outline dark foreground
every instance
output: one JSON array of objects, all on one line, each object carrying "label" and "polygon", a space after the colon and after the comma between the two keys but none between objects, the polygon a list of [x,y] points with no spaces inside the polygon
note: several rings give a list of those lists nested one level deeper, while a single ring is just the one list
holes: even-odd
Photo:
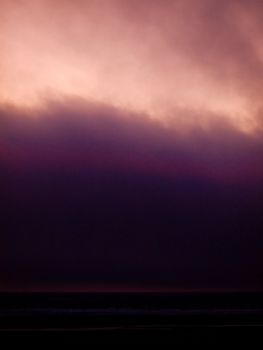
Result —
[{"label": "dark foreground", "polygon": [[52,341],[79,343],[154,343],[158,344],[171,343],[224,343],[228,342],[252,344],[256,342],[262,342],[263,330],[263,294],[258,293],[102,293],[1,293],[0,297],[0,336],[2,340],[13,341],[31,340],[39,342]]}]

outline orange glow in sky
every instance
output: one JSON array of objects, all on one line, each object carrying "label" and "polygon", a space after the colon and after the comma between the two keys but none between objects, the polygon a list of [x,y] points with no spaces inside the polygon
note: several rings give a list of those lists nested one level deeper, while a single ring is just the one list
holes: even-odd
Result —
[{"label": "orange glow in sky", "polygon": [[63,100],[70,96],[98,103],[103,103],[126,110],[138,112],[161,121],[165,126],[190,127],[197,124],[206,127],[216,119],[229,123],[239,130],[252,133],[261,127],[259,115],[262,107],[261,96],[263,51],[261,41],[262,26],[257,18],[257,10],[255,6],[247,9],[244,2],[227,2],[219,8],[209,8],[209,1],[181,0],[175,1],[166,0],[162,1],[96,0],[59,1],[47,0],[0,0],[0,105],[10,104],[19,107],[40,108],[48,100]]}]

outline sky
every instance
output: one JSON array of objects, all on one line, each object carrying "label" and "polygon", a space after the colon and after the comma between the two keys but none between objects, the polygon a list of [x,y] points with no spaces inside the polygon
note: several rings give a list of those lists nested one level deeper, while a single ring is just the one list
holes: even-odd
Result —
[{"label": "sky", "polygon": [[263,76],[263,4],[256,0],[85,0],[0,0],[0,203],[3,220],[0,235],[0,290],[229,290],[263,290],[262,232],[263,188],[263,105],[262,98]]}]

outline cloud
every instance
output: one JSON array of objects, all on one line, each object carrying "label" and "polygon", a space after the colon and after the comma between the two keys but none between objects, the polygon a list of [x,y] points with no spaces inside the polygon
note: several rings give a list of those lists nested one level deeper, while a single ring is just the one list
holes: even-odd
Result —
[{"label": "cloud", "polygon": [[0,263],[5,267],[1,275],[1,289],[87,290],[91,288],[107,289],[218,288],[261,289],[262,203],[263,186],[262,167],[263,150],[261,137],[243,134],[221,120],[211,129],[196,128],[184,133],[162,126],[148,117],[106,105],[91,104],[78,100],[47,103],[45,109],[37,113],[13,108],[2,109],[0,114],[1,166],[0,174],[2,226],[0,239],[1,243]]},{"label": "cloud", "polygon": [[263,192],[262,81],[262,6],[259,1],[163,0],[112,0],[76,1],[26,0],[18,1],[0,0],[0,181],[2,226],[0,236],[1,289],[58,288],[90,288],[103,285],[103,289],[122,288],[219,288],[262,289],[262,198]]},{"label": "cloud", "polygon": [[[2,1],[1,27],[2,33],[0,42],[2,55],[0,66],[1,73],[0,100],[20,106],[38,106],[45,103],[46,98],[60,99],[71,95],[98,103],[103,103],[144,115],[148,114],[167,125],[176,124],[178,129],[185,125],[210,125],[215,114],[239,130],[250,132],[256,131],[263,126],[258,112],[262,110],[261,94],[262,80],[262,55],[260,43],[262,25],[260,20],[261,6],[257,1],[244,2],[224,1],[173,1],[120,1],[116,0],[104,1],[61,1],[56,7],[50,0],[40,1],[24,0],[19,2]],[[178,116],[177,109],[185,109],[196,110],[193,119],[189,116]]]},{"label": "cloud", "polygon": [[[157,121],[151,120],[150,116],[133,113],[107,105],[91,104],[82,100],[70,99],[68,101],[47,103],[44,109],[33,112],[11,108],[3,109],[0,114],[1,126],[1,159],[2,163],[18,169],[52,168],[62,166],[70,168],[75,166],[104,169],[123,169],[172,178],[181,177],[197,177],[213,181],[221,181],[230,183],[260,182],[263,176],[261,165],[263,154],[262,138],[260,134],[251,136],[239,132],[230,125],[222,122],[220,116],[213,116],[214,125],[207,129],[197,127],[180,133],[175,127],[165,127]],[[183,115],[187,118],[197,118],[195,111],[187,110],[177,110],[177,113]]]}]

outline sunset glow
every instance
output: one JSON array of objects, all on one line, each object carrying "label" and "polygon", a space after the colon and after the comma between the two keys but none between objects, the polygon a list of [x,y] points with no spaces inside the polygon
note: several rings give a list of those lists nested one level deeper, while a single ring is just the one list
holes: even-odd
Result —
[{"label": "sunset glow", "polygon": [[[149,1],[121,1],[117,0],[69,1],[33,0],[13,1],[1,0],[0,54],[0,103],[24,107],[40,108],[49,100],[62,100],[72,97],[98,103],[104,103],[130,111],[141,112],[161,121],[166,126],[173,125],[178,129],[195,125],[207,127],[213,123],[215,118],[231,124],[237,129],[246,132],[254,132],[261,126],[258,119],[262,100],[258,90],[262,68],[260,64],[259,73],[250,72],[250,61],[262,62],[262,51],[259,35],[253,35],[260,23],[251,20],[258,17],[257,9],[251,6],[250,12],[245,11],[245,7],[240,3],[233,2],[225,4],[222,28],[217,28],[218,23],[213,19],[220,7],[213,9],[205,6],[207,1],[173,1],[155,2],[149,11]],[[209,18],[208,11],[214,11]]]}]

